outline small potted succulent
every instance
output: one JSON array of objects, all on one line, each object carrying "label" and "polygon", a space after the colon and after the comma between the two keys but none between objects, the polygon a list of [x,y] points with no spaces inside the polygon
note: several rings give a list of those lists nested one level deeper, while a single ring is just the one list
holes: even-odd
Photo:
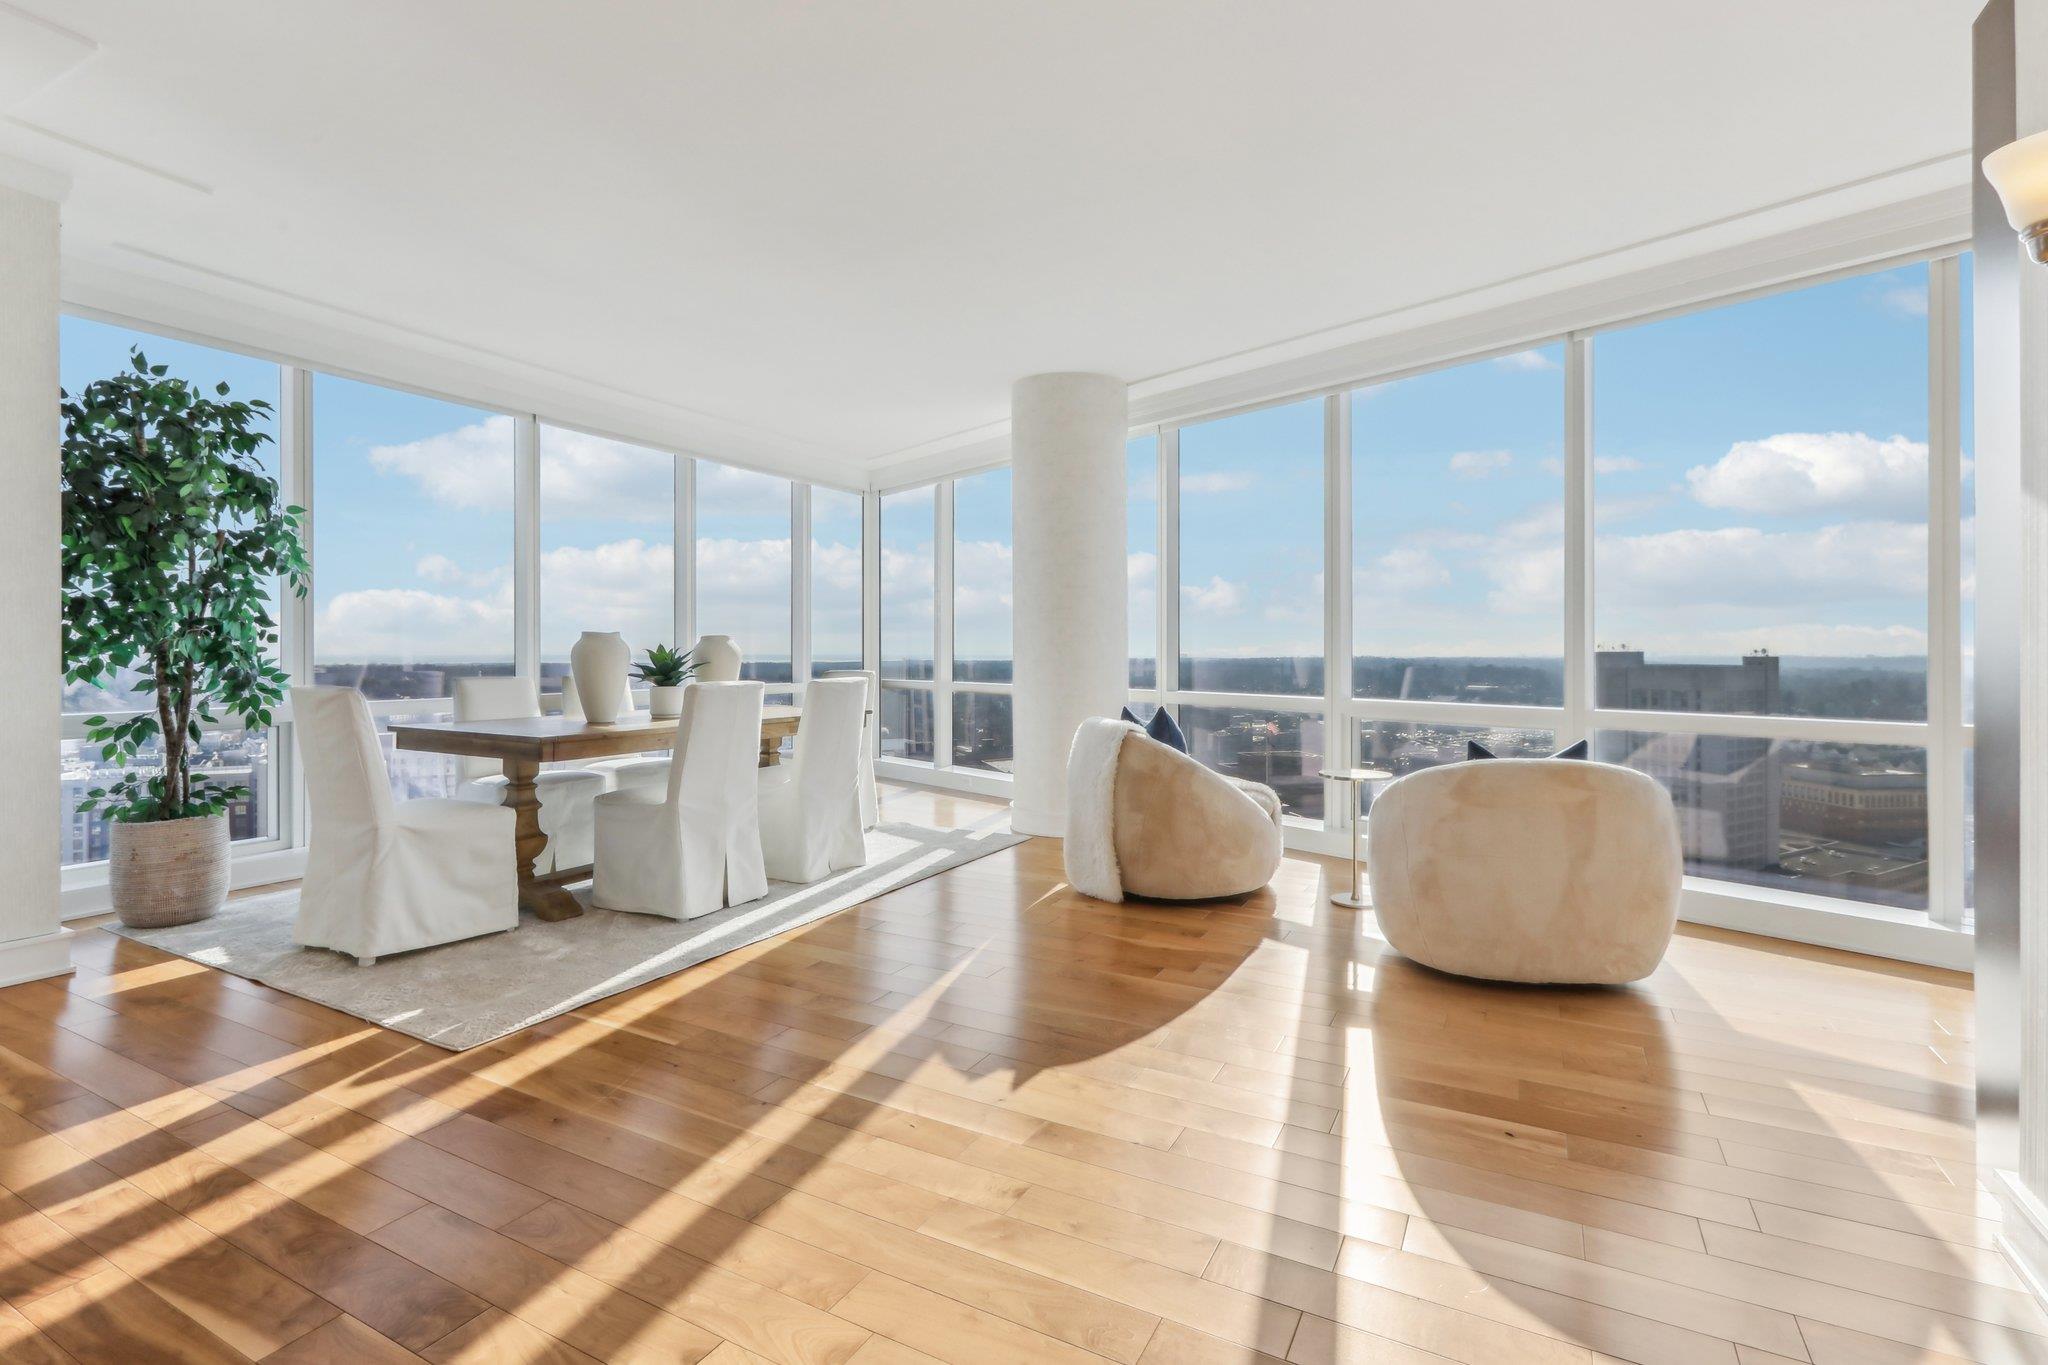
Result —
[{"label": "small potted succulent", "polygon": [[650,686],[649,708],[652,719],[677,719],[680,715],[683,686],[697,669],[689,653],[679,652],[671,646],[659,645],[646,650],[647,660],[633,667],[634,678]]}]

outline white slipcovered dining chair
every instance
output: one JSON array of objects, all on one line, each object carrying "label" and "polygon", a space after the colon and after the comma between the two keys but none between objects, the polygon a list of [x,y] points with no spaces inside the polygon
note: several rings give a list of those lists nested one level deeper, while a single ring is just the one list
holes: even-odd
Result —
[{"label": "white slipcovered dining chair", "polygon": [[858,678],[865,680],[866,688],[863,715],[863,728],[859,760],[860,780],[861,825],[864,831],[875,828],[879,822],[879,799],[874,766],[876,749],[874,733],[874,712],[879,706],[879,677],[875,671],[844,670],[827,672],[821,676],[829,679]]},{"label": "white slipcovered dining chair", "polygon": [[[579,765],[583,770],[599,774],[604,780],[606,790],[638,786],[659,788],[666,784],[669,761],[667,757],[651,757],[643,755],[628,756],[596,760]],[[565,675],[562,680],[562,713],[565,719],[584,720],[586,716],[581,704],[579,691],[572,675]],[[626,684],[621,715],[634,711],[635,707],[630,677]]]},{"label": "white slipcovered dining chair", "polygon": [[807,689],[791,762],[759,770],[761,839],[766,873],[774,880],[807,884],[867,861],[862,822],[860,750],[867,693],[866,679],[856,676],[814,680]]},{"label": "white slipcovered dining chair", "polygon": [[756,779],[764,685],[758,682],[694,683],[685,690],[669,779],[664,788],[634,786],[604,794],[597,801],[595,874],[591,901],[601,908],[690,919],[762,897],[769,890],[763,865]]},{"label": "white slipcovered dining chair", "polygon": [[[539,873],[586,865],[594,858],[594,802],[609,786],[602,773],[582,768],[546,768],[536,775],[536,791],[540,801],[539,824],[548,841],[533,867]],[[473,677],[457,679],[454,692],[454,719],[458,722],[538,718],[541,714],[537,686],[529,679],[514,677]],[[498,759],[464,756],[460,761],[461,782],[454,794],[456,799],[494,805],[503,805],[509,784]]]},{"label": "white slipcovered dining chair", "polygon": [[[668,758],[652,759],[638,753],[630,753],[619,759],[591,759],[577,764],[580,768],[604,778],[604,790],[644,784],[658,787],[668,781]],[[575,687],[575,674],[564,672],[561,676],[561,719],[566,720],[584,720],[584,699]],[[627,676],[627,693],[617,713],[624,717],[633,712],[633,679]],[[654,765],[663,770],[656,775],[644,771]],[[631,778],[620,779],[630,769],[634,769]]]},{"label": "white slipcovered dining chair", "polygon": [[518,927],[518,890],[513,848],[514,816],[508,808],[444,799],[394,801],[375,727],[363,697],[351,687],[293,687],[294,732],[306,777],[311,820],[309,848],[294,936],[299,945],[336,949],[368,967],[382,956]]}]

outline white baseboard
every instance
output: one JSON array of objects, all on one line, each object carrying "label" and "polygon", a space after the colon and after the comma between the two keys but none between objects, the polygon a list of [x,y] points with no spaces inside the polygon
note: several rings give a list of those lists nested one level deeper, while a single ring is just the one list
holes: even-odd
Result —
[{"label": "white baseboard", "polygon": [[72,970],[69,945],[74,931],[60,927],[50,932],[0,943],[0,988],[69,974]]},{"label": "white baseboard", "polygon": [[1990,1185],[1998,1197],[2004,1216],[2002,1230],[1994,1237],[1995,1245],[2037,1300],[2048,1307],[2048,1206],[2012,1171],[1994,1170],[1988,1172]]}]

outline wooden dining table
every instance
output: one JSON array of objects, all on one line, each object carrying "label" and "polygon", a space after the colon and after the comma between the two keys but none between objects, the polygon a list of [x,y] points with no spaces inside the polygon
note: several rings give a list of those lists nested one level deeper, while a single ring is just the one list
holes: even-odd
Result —
[{"label": "wooden dining table", "polygon": [[[547,922],[580,917],[583,908],[565,887],[590,878],[594,869],[586,864],[537,875],[533,865],[548,843],[539,823],[540,802],[535,783],[543,763],[579,761],[673,749],[679,721],[635,712],[607,726],[555,715],[507,720],[411,724],[393,723],[389,728],[398,749],[498,760],[508,781],[504,802],[515,816],[514,848],[520,906]],[[775,766],[782,742],[796,733],[801,720],[800,706],[765,705],[762,712],[759,767]]]}]

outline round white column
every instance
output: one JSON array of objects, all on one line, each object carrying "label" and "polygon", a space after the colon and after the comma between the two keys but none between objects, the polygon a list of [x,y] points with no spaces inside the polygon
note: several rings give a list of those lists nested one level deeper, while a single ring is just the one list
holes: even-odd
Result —
[{"label": "round white column", "polygon": [[1117,714],[1128,693],[1126,492],[1127,386],[1113,375],[1055,372],[1017,380],[1012,390],[1012,458],[1015,759],[1012,822],[1018,834],[1064,835],[1067,757],[1075,730],[1087,717]]}]

